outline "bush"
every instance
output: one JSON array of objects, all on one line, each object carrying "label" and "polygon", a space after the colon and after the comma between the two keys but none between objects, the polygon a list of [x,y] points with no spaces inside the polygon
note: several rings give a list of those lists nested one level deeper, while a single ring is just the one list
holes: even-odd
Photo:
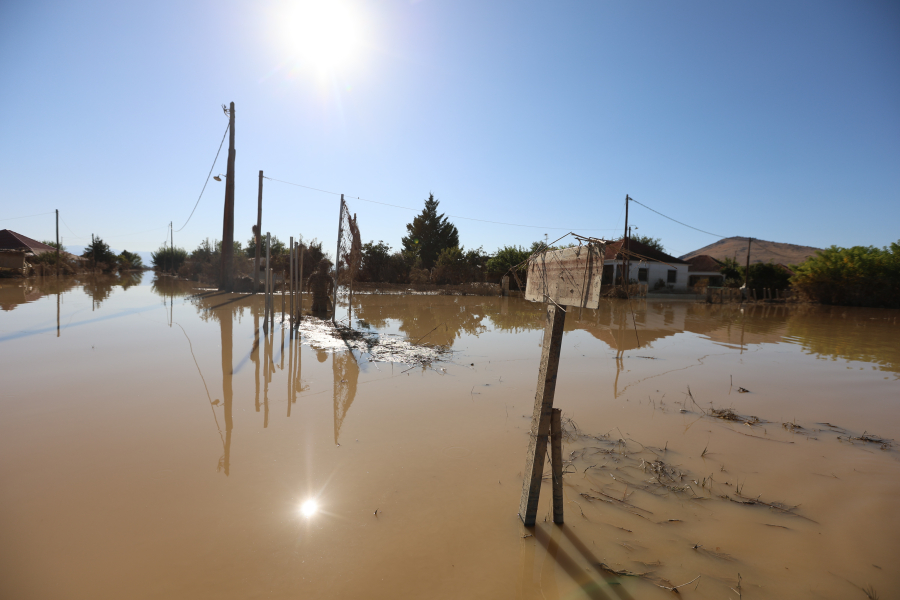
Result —
[{"label": "bush", "polygon": [[167,271],[178,272],[181,267],[188,258],[188,252],[183,248],[177,247],[173,248],[167,245],[162,245],[157,251],[151,252],[151,257],[153,268],[159,271]]},{"label": "bush", "polygon": [[818,253],[795,268],[795,276],[790,280],[795,289],[810,300],[827,304],[900,308],[900,243],[893,243],[888,247],[883,248],[856,246],[851,248],[831,247]]}]

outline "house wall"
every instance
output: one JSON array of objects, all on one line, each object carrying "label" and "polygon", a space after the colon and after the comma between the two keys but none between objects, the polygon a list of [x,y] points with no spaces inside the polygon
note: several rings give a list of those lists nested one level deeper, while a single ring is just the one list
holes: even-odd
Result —
[{"label": "house wall", "polygon": [[[671,266],[667,264],[655,262],[645,261],[639,262],[632,260],[630,270],[630,278],[637,282],[640,268],[648,268],[648,275],[647,282],[650,292],[652,292],[659,278],[668,283],[668,273],[671,269],[676,271],[676,280],[674,284],[670,284],[666,283],[666,286],[676,291],[688,291],[688,272],[689,264],[675,264]],[[621,260],[608,260],[603,264],[608,265],[618,265],[617,274],[622,267]]]},{"label": "house wall", "polygon": [[24,268],[25,258],[25,252],[0,252],[0,268],[20,269]]}]

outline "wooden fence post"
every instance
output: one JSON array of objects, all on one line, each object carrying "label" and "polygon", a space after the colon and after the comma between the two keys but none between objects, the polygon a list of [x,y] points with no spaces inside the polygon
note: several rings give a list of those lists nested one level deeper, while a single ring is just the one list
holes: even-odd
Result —
[{"label": "wooden fence post", "polygon": [[546,450],[551,427],[551,417],[566,313],[563,308],[553,303],[548,303],[545,307],[545,324],[538,381],[525,469],[519,515],[526,527],[535,525]]}]

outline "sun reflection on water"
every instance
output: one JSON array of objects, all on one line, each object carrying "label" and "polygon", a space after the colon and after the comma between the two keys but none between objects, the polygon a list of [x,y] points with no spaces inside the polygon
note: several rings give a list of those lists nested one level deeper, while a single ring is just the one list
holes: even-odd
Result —
[{"label": "sun reflection on water", "polygon": [[315,500],[309,499],[302,504],[300,508],[300,512],[304,516],[308,518],[313,516],[318,510],[318,506]]}]

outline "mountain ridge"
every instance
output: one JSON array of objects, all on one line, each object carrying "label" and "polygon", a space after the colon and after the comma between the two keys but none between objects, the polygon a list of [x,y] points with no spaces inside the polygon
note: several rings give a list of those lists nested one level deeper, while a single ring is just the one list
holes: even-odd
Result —
[{"label": "mountain ridge", "polygon": [[[750,263],[757,263],[772,262],[786,265],[802,263],[822,249],[818,248],[787,243],[761,240],[754,238],[750,246]],[[747,247],[748,237],[728,237],[688,253],[677,258],[684,260],[700,255],[709,255],[721,261],[727,258],[733,258],[740,264],[745,264],[747,253]]]}]

